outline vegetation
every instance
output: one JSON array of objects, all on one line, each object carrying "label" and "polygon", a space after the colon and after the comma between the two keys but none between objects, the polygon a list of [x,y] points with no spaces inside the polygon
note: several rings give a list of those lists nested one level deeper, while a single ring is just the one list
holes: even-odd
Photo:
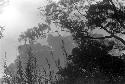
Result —
[{"label": "vegetation", "polygon": [[[44,80],[46,83],[57,84],[84,84],[82,83],[89,84],[113,84],[120,84],[125,82],[125,56],[122,52],[125,48],[125,41],[123,37],[125,33],[124,26],[125,28],[125,19],[124,21],[125,15],[124,8],[118,1],[114,2],[114,0],[103,0],[99,2],[98,2],[91,0],[61,0],[57,3],[55,3],[51,1],[48,1],[48,3],[43,10],[41,7],[41,14],[45,19],[45,23],[39,24],[38,23],[38,27],[34,27],[22,33],[19,37],[19,42],[23,41],[27,52],[23,51],[28,57],[26,65],[26,67],[22,67],[22,63],[21,59],[18,60],[16,66],[16,72],[13,76],[11,71],[9,74],[9,81],[13,84],[17,83],[22,84],[22,83],[27,84],[25,83],[32,84],[41,84]],[[51,63],[47,57],[45,57],[46,62],[48,68],[46,69],[42,64],[42,71],[44,72],[38,71],[38,70],[37,61],[39,60],[35,58],[36,53],[34,55],[33,51],[32,47],[37,39],[42,38],[46,38],[49,34],[53,33],[51,32],[57,33],[59,37],[61,40],[61,44],[60,44],[63,55],[66,59],[65,67],[62,67],[61,64],[60,59],[55,60],[54,55],[55,55],[53,50],[50,50],[50,54],[55,65],[57,69],[57,70],[56,74],[53,68],[52,67]],[[72,54],[71,52],[70,56],[65,47],[65,43],[63,37],[60,32],[70,33],[73,38],[74,42],[75,45],[76,43],[76,47],[72,49]],[[53,24],[56,28],[54,31],[51,27]],[[97,2],[94,5],[93,2]],[[118,52],[114,51],[117,50]],[[13,79],[14,82],[12,82]]]},{"label": "vegetation", "polygon": [[[103,77],[108,78],[110,82],[115,82],[117,78],[118,79],[122,77],[124,81],[124,65],[125,67],[124,59],[120,59],[118,55],[117,57],[115,57],[109,53],[109,52],[113,50],[113,49],[124,50],[124,46],[125,40],[120,36],[124,35],[124,9],[120,8],[118,8],[112,0],[103,0],[103,1],[96,4],[89,3],[89,5],[84,7],[82,3],[86,2],[82,0],[75,1],[67,0],[61,0],[58,4],[54,3],[52,3],[46,7],[46,11],[45,15],[47,16],[47,22],[49,19],[49,23],[53,22],[54,23],[63,30],[68,29],[71,33],[75,41],[78,45],[78,47],[74,48],[72,52],[72,56],[71,54],[67,59],[69,59],[69,63],[68,63],[66,68],[62,69],[62,71],[58,72],[67,80],[74,80],[80,77],[84,77],[84,75],[86,79],[86,76],[90,78],[92,77],[97,79],[96,74],[98,73],[102,74],[101,77]],[[92,32],[99,30],[100,30],[106,33],[102,35],[102,37],[96,37],[98,36]],[[121,55],[120,56],[125,56],[123,55],[119,54]],[[116,42],[120,41],[119,42],[119,43]],[[106,41],[108,40],[109,42]],[[107,42],[106,44],[104,43]],[[115,68],[117,67],[118,69]]]}]

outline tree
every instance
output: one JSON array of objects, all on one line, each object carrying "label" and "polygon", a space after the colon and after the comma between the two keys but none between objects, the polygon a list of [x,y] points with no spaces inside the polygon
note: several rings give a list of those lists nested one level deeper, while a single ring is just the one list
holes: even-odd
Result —
[{"label": "tree", "polygon": [[17,83],[21,84],[26,81],[25,78],[24,70],[22,66],[22,62],[20,56],[17,63],[17,68],[16,66],[17,69],[16,74],[17,76],[16,77]]},{"label": "tree", "polygon": [[8,69],[6,62],[7,61],[6,58],[6,53],[5,51],[5,55],[4,66],[4,72],[3,81],[1,82],[9,84],[12,83],[10,81],[10,77],[8,77],[12,75],[11,74]]},{"label": "tree", "polygon": [[[116,77],[122,76],[124,79],[124,60],[117,57],[113,57],[113,55],[110,55],[109,52],[110,51],[115,48],[119,49],[118,45],[116,45],[117,40],[121,42],[122,44],[122,49],[120,50],[124,49],[125,42],[123,38],[121,36],[125,34],[124,31],[124,11],[122,8],[118,8],[114,2],[112,1],[114,0],[103,0],[103,1],[96,4],[88,3],[90,4],[86,6],[84,5],[85,1],[86,0],[77,0],[79,1],[71,0],[61,0],[60,2],[56,3],[50,3],[50,4],[46,6],[45,13],[46,18],[49,23],[53,23],[59,27],[60,27],[62,31],[67,30],[71,33],[75,41],[78,45],[78,47],[73,49],[72,54],[69,58],[71,62],[66,68],[62,74],[65,73],[67,74],[64,74],[70,78],[71,78],[71,73],[75,75],[75,77],[79,77],[85,73],[89,74],[91,71],[91,77],[94,71],[94,74],[96,71],[100,73],[101,72],[102,73],[111,79],[118,78]],[[97,37],[92,33],[96,30],[101,30],[104,32],[106,32],[106,34],[104,34],[100,37]],[[105,44],[108,38],[109,41],[108,44]],[[116,67],[120,69],[115,70]],[[107,62],[107,64],[103,64],[105,63],[103,62]],[[69,75],[68,72],[71,72]],[[110,40],[113,39],[114,41]],[[113,67],[111,66],[114,65]],[[66,70],[68,69],[69,71]]]},{"label": "tree", "polygon": [[0,26],[0,40],[3,36],[3,34],[2,34],[4,30],[4,27]]},{"label": "tree", "polygon": [[36,63],[37,61],[35,57],[33,56],[32,49],[30,46],[28,49],[27,56],[28,54],[28,59],[27,64],[25,70],[25,74],[27,83],[30,84],[34,84],[36,81],[37,74],[36,71],[36,67],[37,67]]},{"label": "tree", "polygon": [[[48,22],[48,20],[52,22],[50,23],[55,23],[57,25],[62,29],[69,29],[69,30],[72,34],[77,36],[77,40],[78,38],[79,40],[78,36],[84,35],[84,38],[99,39],[114,38],[120,41],[124,44],[125,43],[121,36],[124,35],[124,10],[121,9],[115,6],[115,3],[111,0],[103,0],[103,1],[96,4],[89,3],[91,4],[87,5],[83,4],[88,1],[86,0],[77,0],[79,1],[72,0],[74,1],[68,0],[62,0],[57,3],[51,3],[47,5],[44,12],[45,12],[46,19]],[[105,36],[100,38],[96,38],[92,37],[92,34],[90,33],[96,29],[100,29],[105,32],[106,32],[110,35],[103,35]],[[75,32],[77,31],[78,33]],[[88,2],[90,2],[89,0]],[[121,17],[118,17],[119,16]],[[80,35],[77,35],[78,34]]]},{"label": "tree", "polygon": [[124,26],[125,28],[124,24],[124,20],[123,18],[125,17],[124,14],[124,10],[119,9],[113,5],[111,4],[102,2],[102,3],[95,5],[90,6],[90,8],[89,8],[87,16],[86,16],[88,20],[88,24],[89,26],[93,26],[94,24],[95,28],[99,27],[99,28],[104,30],[108,33],[110,34],[110,38],[114,38],[119,40],[124,44],[125,42],[123,41],[125,40],[120,37],[117,35],[121,35],[123,34],[124,36]]},{"label": "tree", "polygon": [[43,23],[41,25],[39,22],[38,27],[35,27],[27,29],[28,30],[24,32],[19,35],[19,40],[18,38],[19,42],[24,41],[25,45],[28,41],[29,45],[31,43],[34,43],[32,42],[39,38],[45,38],[46,35],[45,34],[47,33],[43,32],[47,29],[49,29],[49,26],[48,25]]}]

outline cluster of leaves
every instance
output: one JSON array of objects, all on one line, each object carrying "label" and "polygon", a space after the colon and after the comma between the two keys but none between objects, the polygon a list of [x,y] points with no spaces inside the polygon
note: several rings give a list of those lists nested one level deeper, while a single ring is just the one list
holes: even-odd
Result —
[{"label": "cluster of leaves", "polygon": [[91,5],[89,9],[86,18],[87,16],[88,21],[88,25],[90,26],[94,25],[95,27],[99,27],[103,29],[112,34],[123,33],[124,35],[123,31],[124,33],[124,26],[125,28],[124,22],[125,14],[123,10],[119,9],[113,5],[110,5],[112,4],[102,2],[102,3],[94,5]]},{"label": "cluster of leaves", "polygon": [[20,42],[23,41],[26,43],[28,41],[30,43],[35,40],[39,38],[45,37],[46,35],[44,34],[47,34],[43,31],[50,28],[49,27],[47,24],[41,23],[43,24],[38,24],[38,27],[34,27],[29,29],[26,29],[28,30],[24,32],[19,36],[19,40]]},{"label": "cluster of leaves", "polygon": [[[61,0],[57,3],[54,3],[54,2],[47,5],[44,11],[44,15],[46,16],[47,23],[49,20],[49,23],[53,22],[59,25],[63,27],[64,26],[59,24],[62,24],[60,23],[61,21],[69,18],[69,19],[73,19],[74,15],[76,18],[76,19],[81,18],[80,16],[82,15],[77,15],[79,12],[83,10],[83,8],[86,9],[84,8],[88,8],[83,6],[85,1],[86,0]],[[75,10],[75,14],[74,12]],[[83,13],[82,11],[81,13]]]}]

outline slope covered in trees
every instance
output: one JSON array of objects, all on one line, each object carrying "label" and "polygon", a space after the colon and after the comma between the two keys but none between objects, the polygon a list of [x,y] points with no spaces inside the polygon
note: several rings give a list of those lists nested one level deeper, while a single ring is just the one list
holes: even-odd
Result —
[{"label": "slope covered in trees", "polygon": [[[19,55],[15,61],[14,64],[12,64],[7,68],[8,72],[7,74],[10,75],[11,78],[10,79],[11,83],[17,82],[18,83],[25,83],[29,81],[31,83],[30,79],[32,79],[32,83],[34,84],[35,83],[37,84],[43,82],[43,83],[47,81],[50,82],[50,81],[53,82],[57,80],[58,79],[58,75],[56,74],[59,68],[64,67],[65,65],[65,55],[63,50],[62,47],[64,45],[66,50],[67,54],[71,54],[71,51],[73,47],[72,41],[73,43],[71,36],[66,37],[54,36],[50,34],[47,39],[48,45],[40,45],[42,44],[42,40],[41,43],[36,43],[38,42],[31,44],[25,44],[21,45],[18,47]],[[63,45],[62,43],[62,39],[64,42],[64,44]],[[11,81],[12,79],[14,82]],[[32,48],[31,49],[31,50],[28,49]],[[13,75],[10,74],[13,73]],[[68,44],[71,43],[70,45]],[[36,63],[35,61],[36,59]],[[35,80],[34,78],[35,76]],[[12,73],[9,73],[10,72]]]}]

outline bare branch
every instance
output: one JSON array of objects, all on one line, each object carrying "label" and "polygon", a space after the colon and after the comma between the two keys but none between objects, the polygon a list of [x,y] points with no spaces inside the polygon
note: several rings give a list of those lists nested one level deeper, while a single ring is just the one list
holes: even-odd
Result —
[{"label": "bare branch", "polygon": [[84,36],[84,38],[96,39],[101,39],[112,38],[113,36],[111,34],[110,36],[98,37],[94,38],[96,37]]},{"label": "bare branch", "polygon": [[104,30],[110,34],[112,34],[110,35],[120,41],[125,45],[125,40],[120,37],[116,35],[115,35],[106,29],[106,26],[101,28],[105,29]]}]

